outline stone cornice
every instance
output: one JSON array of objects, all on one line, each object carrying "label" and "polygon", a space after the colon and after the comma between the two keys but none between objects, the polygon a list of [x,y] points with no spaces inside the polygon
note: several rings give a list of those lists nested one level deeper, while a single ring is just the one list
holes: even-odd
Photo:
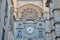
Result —
[{"label": "stone cornice", "polygon": [[55,27],[55,24],[60,24],[60,22],[56,22],[53,24]]},{"label": "stone cornice", "polygon": [[60,10],[60,8],[54,8],[52,12],[54,13],[55,10]]}]

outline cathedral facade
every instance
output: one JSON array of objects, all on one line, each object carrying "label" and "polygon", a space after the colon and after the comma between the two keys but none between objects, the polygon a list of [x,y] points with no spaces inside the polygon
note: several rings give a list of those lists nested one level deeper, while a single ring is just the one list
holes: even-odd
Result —
[{"label": "cathedral facade", "polygon": [[60,26],[59,28],[60,24],[60,11],[59,13],[60,9],[60,3],[59,5],[60,1],[58,0],[7,0],[3,1],[5,0],[0,0],[0,40],[60,40]]},{"label": "cathedral facade", "polygon": [[[20,40],[21,39],[21,40],[45,40],[45,28],[46,26],[45,26],[46,24],[45,24],[46,22],[45,21],[46,21],[46,19],[48,20],[49,19],[49,12],[47,7],[47,10],[45,10],[46,7],[45,7],[45,5],[44,5],[45,3],[44,3],[45,1],[42,0],[16,0],[16,2],[15,2],[16,4],[15,4],[15,10],[14,10],[15,12],[14,15],[15,15],[15,21],[14,21],[14,35],[16,36],[14,38],[17,38],[15,40]],[[43,16],[43,15],[45,15]],[[16,6],[17,5],[17,6]],[[45,8],[44,8],[45,7]],[[44,14],[45,13],[45,14]],[[47,16],[46,15],[47,15]]]}]

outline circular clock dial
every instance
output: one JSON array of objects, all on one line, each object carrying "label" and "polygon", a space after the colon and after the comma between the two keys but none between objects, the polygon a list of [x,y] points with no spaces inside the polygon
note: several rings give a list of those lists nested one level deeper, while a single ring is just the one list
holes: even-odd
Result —
[{"label": "circular clock dial", "polygon": [[34,32],[34,28],[32,27],[27,27],[26,30],[28,34],[32,34]]}]

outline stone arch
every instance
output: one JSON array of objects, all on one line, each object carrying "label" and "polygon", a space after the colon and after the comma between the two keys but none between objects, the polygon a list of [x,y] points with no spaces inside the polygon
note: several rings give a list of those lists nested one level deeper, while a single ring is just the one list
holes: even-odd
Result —
[{"label": "stone arch", "polygon": [[[26,4],[18,8],[18,18],[20,15],[20,18],[22,14],[20,13],[24,10],[22,9],[32,8],[34,12],[35,11],[39,13],[36,14],[40,17],[42,17],[42,13],[43,9],[33,4]],[[34,11],[34,9],[35,9],[35,10]]]}]

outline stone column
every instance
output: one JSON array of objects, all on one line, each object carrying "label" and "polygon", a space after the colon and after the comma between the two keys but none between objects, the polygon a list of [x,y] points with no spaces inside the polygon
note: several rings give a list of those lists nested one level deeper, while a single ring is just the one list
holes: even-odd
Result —
[{"label": "stone column", "polygon": [[2,7],[1,9],[2,5],[2,0],[0,0],[0,40],[1,40],[2,36],[2,30],[1,19],[1,11]]},{"label": "stone column", "polygon": [[50,19],[49,19],[51,23],[51,33],[52,35],[51,36],[52,40],[55,40],[55,26],[53,26],[54,22],[55,22],[54,17],[54,13],[52,12],[54,8],[53,4],[54,6],[53,1],[51,1],[49,5],[49,9]]},{"label": "stone column", "polygon": [[46,34],[45,32],[46,36],[46,40],[52,40],[51,35],[51,24],[49,20],[46,20]]},{"label": "stone column", "polygon": [[54,9],[54,15],[55,23],[54,23],[56,36],[55,39],[58,40],[60,39],[60,9]]},{"label": "stone column", "polygon": [[55,39],[56,40],[60,40],[60,0],[53,0],[53,4],[54,8],[53,10],[55,23],[54,23],[56,36]]},{"label": "stone column", "polygon": [[7,0],[8,4],[7,2],[8,6],[8,8],[7,15],[8,15],[6,23],[6,30],[5,28],[6,31],[5,36],[5,40],[8,40],[9,36],[8,35],[9,30],[8,32],[9,27],[9,23],[10,17],[10,12],[11,4],[11,0]]},{"label": "stone column", "polygon": [[4,39],[3,36],[4,36],[3,33],[3,27],[5,31],[4,21],[4,17],[5,11],[5,0],[0,0],[0,5],[1,3],[0,7],[1,5],[0,14],[0,20],[1,18],[0,23],[0,34],[1,32],[0,37],[1,35],[0,40]]},{"label": "stone column", "polygon": [[[51,28],[52,38],[54,40],[56,39],[56,40],[59,40],[58,38],[60,38],[59,36],[59,33],[60,31],[59,31],[59,28],[60,28],[59,26],[60,25],[60,12],[59,11],[60,11],[60,0],[47,0],[48,2],[47,2],[48,5],[46,6],[49,7],[50,10],[49,11],[50,11],[50,21],[51,21],[51,27],[52,29]],[[54,36],[54,35],[56,35]],[[57,36],[55,37],[55,36]],[[51,2],[50,1],[51,1]]]}]

